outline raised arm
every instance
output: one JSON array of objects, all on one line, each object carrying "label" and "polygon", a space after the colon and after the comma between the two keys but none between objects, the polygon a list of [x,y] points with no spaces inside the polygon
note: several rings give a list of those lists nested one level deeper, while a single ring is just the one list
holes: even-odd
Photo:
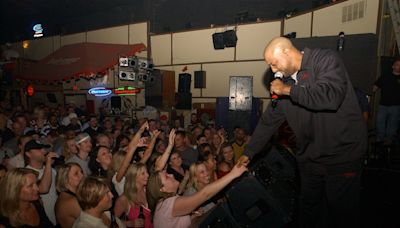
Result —
[{"label": "raised arm", "polygon": [[170,154],[174,146],[175,139],[176,133],[175,135],[176,130],[174,129],[172,129],[169,135],[169,142],[167,147],[165,151],[161,157],[156,160],[155,165],[155,171],[160,171],[164,169],[168,160]]},{"label": "raised arm", "polygon": [[160,135],[161,131],[158,130],[154,130],[152,133],[152,137],[149,144],[148,145],[144,153],[142,159],[141,157],[140,163],[145,164],[147,164],[146,163],[150,157],[152,153],[158,137]]},{"label": "raised arm", "polygon": [[120,168],[118,170],[116,177],[117,182],[120,182],[125,175],[126,172],[129,166],[135,151],[138,147],[139,141],[140,143],[141,136],[145,129],[148,129],[148,122],[145,122],[131,140],[129,144],[127,149],[127,153],[124,159],[121,164]]},{"label": "raised arm", "polygon": [[51,166],[53,162],[53,158],[55,158],[59,156],[54,152],[49,152],[46,156],[46,162],[43,175],[41,179],[40,180],[38,187],[39,187],[39,192],[42,194],[48,193],[50,189],[52,181],[52,168]]},{"label": "raised arm", "polygon": [[174,204],[172,214],[174,216],[181,216],[189,214],[197,208],[203,203],[215,195],[226,186],[234,179],[242,175],[247,169],[245,166],[236,164],[232,170],[228,174],[206,186],[198,192],[193,195],[189,196],[182,196],[177,198]]}]

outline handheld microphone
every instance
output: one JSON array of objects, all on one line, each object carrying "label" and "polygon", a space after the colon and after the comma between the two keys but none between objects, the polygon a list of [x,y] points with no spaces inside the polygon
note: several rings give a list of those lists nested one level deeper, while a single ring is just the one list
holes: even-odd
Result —
[{"label": "handheld microphone", "polygon": [[344,50],[345,40],[345,36],[344,32],[340,32],[338,36],[337,45],[337,51],[342,51]]},{"label": "handheld microphone", "polygon": [[[272,98],[271,103],[272,108],[275,108],[277,106],[278,98],[279,98],[277,94],[273,93],[271,97]],[[281,80],[283,77],[283,73],[279,72],[276,72],[274,75],[274,80],[278,80],[277,79]]]}]

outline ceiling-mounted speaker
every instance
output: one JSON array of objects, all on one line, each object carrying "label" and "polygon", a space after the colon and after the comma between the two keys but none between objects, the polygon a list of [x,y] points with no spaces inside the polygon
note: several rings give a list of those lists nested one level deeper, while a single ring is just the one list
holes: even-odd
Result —
[{"label": "ceiling-mounted speaker", "polygon": [[224,49],[225,46],[224,41],[224,33],[214,33],[212,36],[214,49],[218,50],[219,49]]},{"label": "ceiling-mounted speaker", "polygon": [[223,33],[223,38],[225,47],[236,47],[237,41],[238,40],[236,35],[236,31],[234,30],[228,30]]}]

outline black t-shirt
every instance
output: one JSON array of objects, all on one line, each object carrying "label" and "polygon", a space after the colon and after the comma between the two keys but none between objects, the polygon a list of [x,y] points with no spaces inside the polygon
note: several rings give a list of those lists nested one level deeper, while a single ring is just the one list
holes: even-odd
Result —
[{"label": "black t-shirt", "polygon": [[381,94],[380,105],[388,106],[399,105],[400,105],[400,75],[396,75],[392,73],[390,74],[381,76],[378,79],[375,83],[375,85],[381,89]]},{"label": "black t-shirt", "polygon": [[[39,215],[40,221],[38,226],[22,225],[21,228],[39,228],[48,227],[50,228],[55,226],[50,222],[50,221],[45,213],[44,209],[42,205],[39,201],[34,201],[33,204],[35,207]],[[3,217],[5,216],[0,215],[0,224],[8,228],[13,226],[11,225],[8,217]]]}]

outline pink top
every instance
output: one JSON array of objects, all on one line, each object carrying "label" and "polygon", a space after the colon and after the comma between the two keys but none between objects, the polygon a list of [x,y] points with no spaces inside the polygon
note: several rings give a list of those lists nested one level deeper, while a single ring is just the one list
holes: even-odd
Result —
[{"label": "pink top", "polygon": [[160,202],[157,204],[155,212],[153,222],[154,220],[154,227],[157,228],[186,228],[190,226],[191,222],[190,215],[181,216],[177,216],[177,217],[172,216],[172,212],[175,201],[179,196],[176,196],[165,199],[164,201]]},{"label": "pink top", "polygon": [[[135,205],[131,205],[129,211],[127,215],[127,217],[129,221],[133,221],[137,219],[139,215],[140,210],[140,206]],[[147,228],[153,228],[153,224],[151,222],[151,213],[149,209],[147,207],[143,206],[142,205],[143,209],[143,213],[145,218],[144,221],[144,227]]]}]

